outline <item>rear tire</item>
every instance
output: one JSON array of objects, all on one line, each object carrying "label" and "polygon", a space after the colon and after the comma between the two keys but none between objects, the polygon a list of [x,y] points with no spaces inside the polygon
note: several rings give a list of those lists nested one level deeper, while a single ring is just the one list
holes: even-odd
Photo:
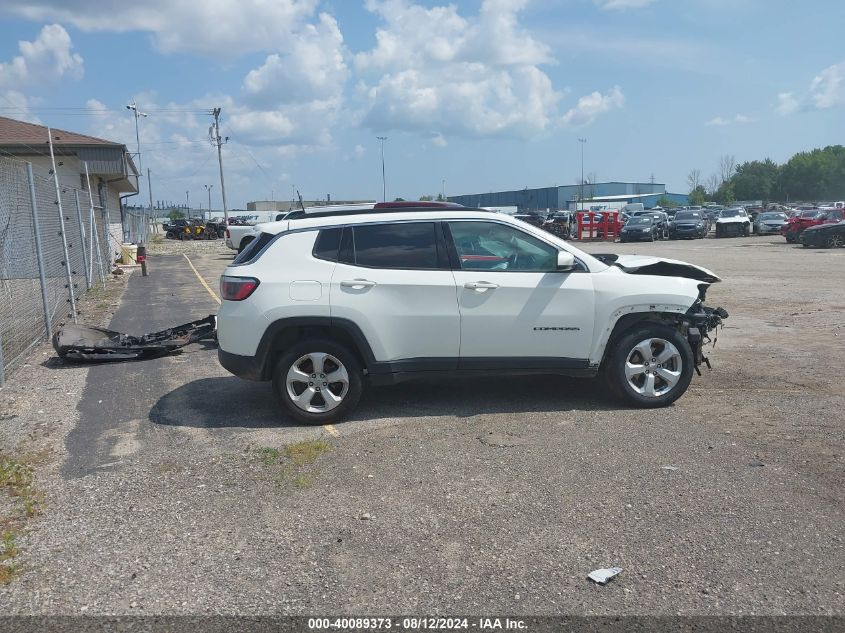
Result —
[{"label": "rear tire", "polygon": [[357,405],[363,390],[363,372],[355,355],[346,347],[328,339],[310,339],[296,344],[287,350],[279,359],[273,371],[273,388],[275,396],[285,413],[300,422],[312,425],[321,425],[334,422],[348,415]]},{"label": "rear tire", "polygon": [[610,393],[625,404],[640,408],[655,408],[669,405],[682,396],[691,382],[694,364],[692,351],[686,339],[674,328],[663,324],[651,323],[636,327],[623,335],[614,344],[602,367],[602,375]]}]

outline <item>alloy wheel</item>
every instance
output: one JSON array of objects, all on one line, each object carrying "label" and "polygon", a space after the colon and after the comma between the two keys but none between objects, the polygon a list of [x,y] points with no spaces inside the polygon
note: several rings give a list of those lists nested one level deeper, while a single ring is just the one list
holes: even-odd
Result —
[{"label": "alloy wheel", "polygon": [[836,234],[828,238],[827,246],[830,248],[839,248],[843,247],[843,236]]},{"label": "alloy wheel", "polygon": [[648,338],[636,344],[628,353],[625,364],[625,374],[628,384],[635,392],[647,397],[660,397],[670,392],[678,383],[681,377],[683,369],[683,361],[680,353],[676,346],[669,341],[659,338]]},{"label": "alloy wheel", "polygon": [[326,353],[314,352],[302,356],[293,363],[287,372],[286,387],[289,398],[298,408],[309,413],[321,413],[333,410],[342,403],[349,390],[349,375],[343,364],[335,357]]}]

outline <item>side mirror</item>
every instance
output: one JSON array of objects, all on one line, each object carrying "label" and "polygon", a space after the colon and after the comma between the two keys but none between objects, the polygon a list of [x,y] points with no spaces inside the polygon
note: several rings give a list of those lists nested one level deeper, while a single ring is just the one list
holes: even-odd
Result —
[{"label": "side mirror", "polygon": [[557,271],[572,271],[575,267],[575,260],[574,256],[570,253],[566,251],[559,251],[557,258]]}]

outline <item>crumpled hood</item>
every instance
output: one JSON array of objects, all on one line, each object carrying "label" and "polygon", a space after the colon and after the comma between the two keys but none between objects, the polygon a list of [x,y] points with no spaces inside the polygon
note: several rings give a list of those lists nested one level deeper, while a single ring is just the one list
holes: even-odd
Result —
[{"label": "crumpled hood", "polygon": [[680,277],[698,280],[709,283],[715,283],[722,280],[715,273],[705,268],[692,264],[683,261],[651,256],[604,254],[592,255],[607,265],[615,266],[628,273],[662,276]]},{"label": "crumpled hood", "polygon": [[733,216],[729,217],[721,217],[717,218],[716,223],[720,224],[746,222],[748,218],[740,216]]}]

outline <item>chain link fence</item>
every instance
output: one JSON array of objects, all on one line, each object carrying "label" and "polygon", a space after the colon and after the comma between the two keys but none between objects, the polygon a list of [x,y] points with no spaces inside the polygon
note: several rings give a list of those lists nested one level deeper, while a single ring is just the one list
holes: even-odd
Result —
[{"label": "chain link fence", "polygon": [[0,387],[6,374],[18,364],[35,344],[51,336],[60,323],[76,319],[76,300],[96,284],[103,286],[113,263],[108,213],[88,191],[57,184],[53,175],[23,161],[0,156]]}]

